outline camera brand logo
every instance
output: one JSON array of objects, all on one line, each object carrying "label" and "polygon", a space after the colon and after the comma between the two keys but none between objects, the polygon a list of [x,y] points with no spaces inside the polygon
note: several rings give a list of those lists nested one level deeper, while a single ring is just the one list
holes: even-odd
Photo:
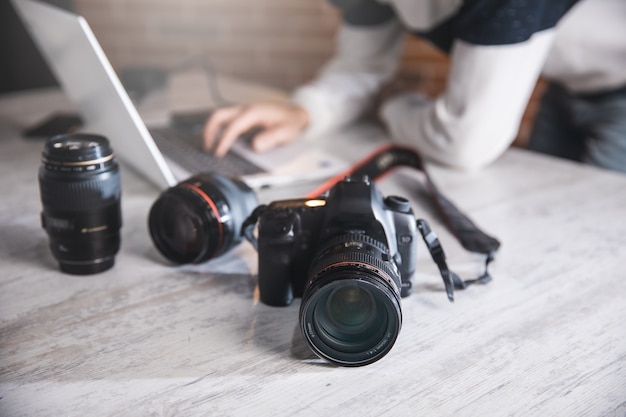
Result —
[{"label": "camera brand logo", "polygon": [[81,229],[81,233],[92,233],[97,232],[104,231],[108,229],[108,225],[101,225],[103,226],[99,226],[90,228],[83,228]]},{"label": "camera brand logo", "polygon": [[396,158],[394,154],[388,153],[384,153],[377,158],[376,164],[377,168],[381,171],[384,171],[389,168],[393,166],[396,162]]}]

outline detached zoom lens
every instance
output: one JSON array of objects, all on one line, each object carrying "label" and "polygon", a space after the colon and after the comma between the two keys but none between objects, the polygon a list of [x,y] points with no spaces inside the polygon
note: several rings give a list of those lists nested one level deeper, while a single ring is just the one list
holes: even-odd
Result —
[{"label": "detached zoom lens", "polygon": [[120,247],[120,230],[122,223],[120,202],[121,192],[119,168],[108,140],[103,136],[87,134],[69,134],[52,137],[46,144],[42,154],[42,164],[39,170],[39,182],[42,205],[42,225],[49,236],[49,242],[52,253],[59,263],[61,271],[73,274],[91,274],[104,271],[114,266],[114,258]]},{"label": "detached zoom lens", "polygon": [[300,313],[300,326],[307,342],[316,353],[332,362],[345,366],[359,366],[369,364],[383,357],[393,346],[400,330],[402,318],[400,307],[400,277],[395,265],[389,260],[385,246],[365,235],[349,233],[332,240],[320,253],[311,270],[308,284],[304,292]]},{"label": "detached zoom lens", "polygon": [[229,179],[212,173],[194,176],[163,192],[152,206],[149,216],[149,229],[152,240],[159,251],[170,260],[178,264],[191,263],[201,263],[225,253],[241,241],[241,226],[251,212],[257,207],[258,203],[255,193],[241,181]]}]

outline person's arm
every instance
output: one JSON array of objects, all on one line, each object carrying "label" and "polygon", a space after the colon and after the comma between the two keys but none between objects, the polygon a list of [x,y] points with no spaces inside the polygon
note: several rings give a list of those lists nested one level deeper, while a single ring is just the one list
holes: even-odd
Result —
[{"label": "person's arm", "polygon": [[[427,158],[452,167],[467,169],[483,167],[493,161],[509,147],[517,134],[522,117],[552,44],[558,22],[578,0],[529,0],[522,2],[515,0],[476,0],[463,2],[455,12],[434,27],[422,29],[421,33],[443,49],[449,51],[451,66],[445,91],[432,102],[410,94],[398,97],[383,106],[382,115],[394,140],[417,147]],[[397,12],[406,17],[417,11],[406,6]]]},{"label": "person's arm", "polygon": [[393,18],[383,23],[375,25],[359,26],[345,23],[341,28],[337,38],[337,52],[333,59],[327,64],[314,81],[296,90],[293,97],[293,101],[304,108],[309,115],[309,125],[303,136],[308,137],[315,137],[326,134],[354,122],[369,109],[376,94],[384,83],[390,80],[397,68],[400,54],[402,50],[405,31],[397,19]]},{"label": "person's arm", "polygon": [[263,151],[294,140],[299,137],[313,138],[329,133],[356,120],[369,108],[373,98],[382,85],[391,78],[396,69],[403,44],[404,30],[389,6],[370,1],[364,9],[361,3],[358,9],[342,11],[344,22],[336,38],[337,46],[335,55],[312,82],[296,90],[291,104],[262,103],[226,108],[216,111],[205,127],[205,149],[215,148],[215,155],[224,155],[240,135],[251,129],[261,127],[263,131],[256,135],[252,144],[256,151]]},{"label": "person's arm", "polygon": [[451,52],[451,66],[446,90],[438,97],[432,101],[410,93],[396,97],[384,104],[381,113],[394,141],[417,147],[426,158],[455,168],[470,169],[482,167],[493,161],[507,149],[515,138],[523,115],[552,42],[554,29],[535,33],[527,42],[505,45],[477,45],[457,40]]}]

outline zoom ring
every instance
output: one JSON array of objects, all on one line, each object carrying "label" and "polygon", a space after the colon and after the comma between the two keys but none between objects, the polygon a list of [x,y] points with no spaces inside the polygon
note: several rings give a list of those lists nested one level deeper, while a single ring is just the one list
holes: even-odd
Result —
[{"label": "zoom ring", "polygon": [[[366,235],[362,234],[349,233],[340,236],[331,240],[311,267],[310,272],[310,278],[314,280],[319,275],[330,269],[348,264],[355,265],[367,266],[380,271],[384,274],[380,274],[397,293],[399,293],[400,278],[399,273],[393,261],[381,259],[383,256],[387,256],[387,251],[384,245],[378,241]],[[377,254],[366,252],[358,246],[360,243],[370,246]],[[358,244],[356,246],[349,246],[354,243]]]}]

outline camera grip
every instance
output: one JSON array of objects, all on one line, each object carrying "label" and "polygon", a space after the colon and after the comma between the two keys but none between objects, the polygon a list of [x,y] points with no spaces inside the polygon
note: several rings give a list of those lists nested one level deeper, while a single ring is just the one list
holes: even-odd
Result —
[{"label": "camera grip", "polygon": [[295,239],[293,213],[279,213],[271,212],[260,217],[259,226],[258,255],[258,283],[261,301],[267,305],[276,306],[287,306],[291,304],[294,296],[291,278],[292,249]]}]

